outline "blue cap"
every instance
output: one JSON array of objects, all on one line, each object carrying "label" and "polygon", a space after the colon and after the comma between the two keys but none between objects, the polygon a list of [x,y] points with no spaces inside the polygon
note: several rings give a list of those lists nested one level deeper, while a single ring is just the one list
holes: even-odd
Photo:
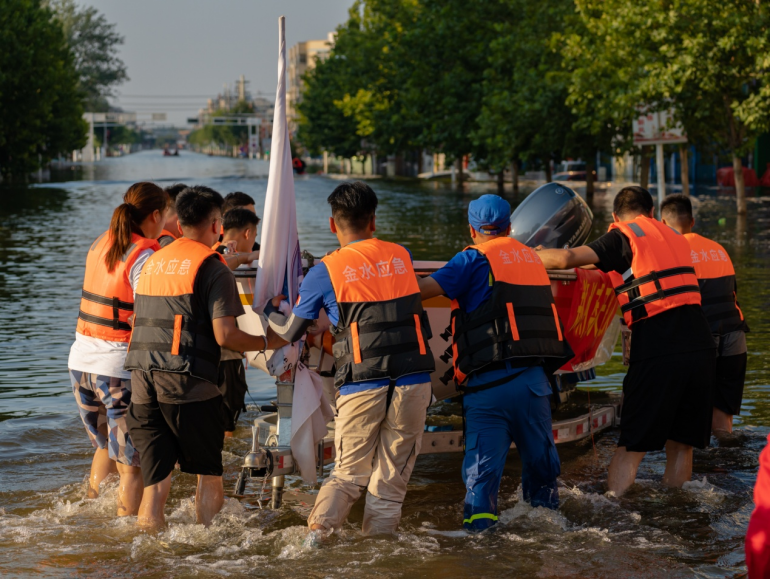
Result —
[{"label": "blue cap", "polygon": [[[497,235],[505,231],[510,224],[511,208],[509,203],[504,199],[497,195],[491,194],[486,194],[471,202],[468,209],[468,220],[470,225],[477,231],[483,234],[492,235]],[[495,229],[488,229],[491,225]],[[487,227],[487,229],[482,229],[482,227]]]}]

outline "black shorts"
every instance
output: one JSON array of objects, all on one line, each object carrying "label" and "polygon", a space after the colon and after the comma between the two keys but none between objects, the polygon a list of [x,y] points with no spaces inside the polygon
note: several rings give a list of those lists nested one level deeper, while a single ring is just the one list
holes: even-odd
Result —
[{"label": "black shorts", "polygon": [[718,356],[716,362],[716,378],[714,407],[730,415],[739,415],[741,408],[747,364],[747,352],[742,354],[730,356]]},{"label": "black shorts", "polygon": [[145,488],[166,480],[178,461],[182,472],[193,474],[219,476],[223,475],[222,453],[224,437],[224,426],[222,416],[222,397],[218,396],[209,400],[179,404],[169,404],[156,401],[150,404],[130,404],[126,419],[132,440],[140,453],[140,463]]},{"label": "black shorts", "polygon": [[235,426],[241,412],[245,410],[245,398],[248,387],[246,380],[244,365],[243,360],[239,359],[219,361],[219,373],[218,386],[223,398],[222,408],[225,431],[231,432],[235,430]]},{"label": "black shorts", "polygon": [[716,355],[716,351],[710,349],[650,358],[632,362],[623,383],[624,396],[621,420],[621,430],[618,446],[625,447],[628,451],[645,452],[663,449],[667,439],[699,448],[704,448],[709,444],[713,409]]}]

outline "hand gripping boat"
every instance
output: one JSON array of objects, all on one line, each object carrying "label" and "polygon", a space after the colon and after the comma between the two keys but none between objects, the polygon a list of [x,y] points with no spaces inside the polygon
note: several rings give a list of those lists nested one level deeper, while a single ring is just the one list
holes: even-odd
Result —
[{"label": "hand gripping boat", "polygon": [[[597,270],[561,270],[549,272],[556,307],[575,356],[557,372],[554,391],[554,407],[566,401],[578,381],[593,379],[593,368],[607,361],[612,354],[620,331],[617,302],[608,277]],[[588,206],[573,190],[550,182],[535,191],[512,214],[512,237],[532,247],[539,245],[561,248],[582,245],[590,233],[593,216]],[[255,419],[252,451],[247,455],[235,489],[235,495],[242,495],[249,478],[273,478],[273,507],[280,505],[284,475],[297,472],[289,446],[293,384],[278,381],[277,399],[273,405],[261,408],[270,412]],[[433,393],[438,402],[460,395],[453,382],[444,383],[441,379],[451,363],[441,359],[440,355],[448,345],[441,334],[450,322],[450,300],[442,296],[426,300],[423,305],[429,317],[433,335],[429,345],[436,358],[436,370],[432,375]],[[618,423],[619,400],[611,398],[610,403],[589,408],[588,413],[561,419],[555,414],[553,429],[555,441],[561,443],[577,441]],[[240,328],[252,334],[263,334],[263,319],[251,310],[256,269],[243,267],[234,272],[246,313],[237,319]],[[421,454],[462,451],[463,431],[446,426],[426,428]],[[335,400],[332,374],[333,358],[313,348],[306,351],[307,365],[322,373],[325,391],[329,400]],[[318,448],[317,463],[319,475],[323,474],[323,465],[334,462],[333,435],[329,435]],[[446,263],[437,261],[414,261],[414,268],[419,276],[428,276]],[[251,352],[245,354],[250,365],[267,372],[266,354]],[[315,265],[315,259],[307,254],[302,266],[309,268]],[[328,327],[329,323],[323,311],[318,326]]]}]

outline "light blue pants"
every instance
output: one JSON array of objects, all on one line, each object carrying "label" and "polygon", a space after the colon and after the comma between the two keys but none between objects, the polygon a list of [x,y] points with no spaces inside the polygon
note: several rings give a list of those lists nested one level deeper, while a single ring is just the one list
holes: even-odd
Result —
[{"label": "light blue pants", "polygon": [[465,501],[463,526],[470,530],[482,530],[495,524],[498,518],[497,497],[505,463],[511,443],[515,443],[522,462],[522,484],[524,499],[534,506],[542,506],[555,509],[559,506],[557,478],[560,473],[560,463],[553,439],[550,404],[551,387],[542,368],[538,366],[525,369],[512,369],[510,382],[477,392],[472,391],[474,380],[470,382],[463,404],[465,423],[465,453],[463,465],[463,477],[467,490]]}]

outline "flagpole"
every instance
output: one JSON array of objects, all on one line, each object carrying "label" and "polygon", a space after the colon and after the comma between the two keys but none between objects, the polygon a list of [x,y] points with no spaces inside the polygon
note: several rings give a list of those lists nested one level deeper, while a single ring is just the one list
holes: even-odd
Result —
[{"label": "flagpole", "polygon": [[[269,201],[279,203],[281,199],[276,199],[281,188],[279,180],[284,177],[286,164],[285,151],[289,139],[285,97],[286,93],[286,63],[285,16],[280,16],[278,21],[279,29],[278,83],[276,97],[274,123],[274,129],[278,129],[278,135],[273,134],[273,143],[279,147],[271,147],[271,154],[269,179],[275,179],[276,187],[268,186]],[[277,423],[277,446],[290,447],[292,428],[292,411],[294,392],[294,382],[297,360],[291,368],[280,376],[276,381],[278,418]],[[278,509],[282,504],[285,476],[280,475],[272,478],[271,508]],[[288,260],[283,263],[285,277],[282,284],[289,290],[285,293],[291,305],[295,297],[291,293],[292,288]],[[270,243],[270,239],[264,239],[268,234],[263,226],[263,242]],[[290,176],[293,196],[293,168],[290,168]],[[294,215],[295,227],[296,232],[296,215]],[[293,197],[290,203],[295,204]],[[291,158],[288,165],[291,167]]]}]

